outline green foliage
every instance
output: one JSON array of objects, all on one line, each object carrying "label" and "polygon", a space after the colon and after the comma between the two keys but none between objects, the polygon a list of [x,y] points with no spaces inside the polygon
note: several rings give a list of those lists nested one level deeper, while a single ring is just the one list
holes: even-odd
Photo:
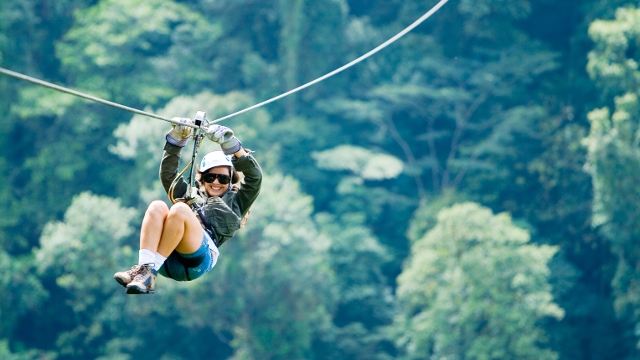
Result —
[{"label": "green foliage", "polygon": [[[464,29],[469,34],[475,37],[483,38],[492,40],[499,39],[506,41],[513,41],[513,39],[523,35],[522,33],[513,29],[510,22],[525,19],[531,12],[531,5],[532,1],[522,0],[513,1],[503,0],[484,0],[478,1],[462,0],[459,6],[460,12],[470,17],[465,23]],[[500,31],[506,28],[511,31]]]},{"label": "green foliage", "polygon": [[616,308],[620,316],[626,317],[637,323],[640,319],[640,303],[636,295],[640,289],[640,284],[637,280],[640,269],[638,262],[640,255],[636,242],[640,229],[637,224],[638,208],[637,198],[640,194],[640,153],[638,123],[640,122],[638,96],[640,89],[637,79],[640,79],[635,51],[640,33],[635,20],[640,14],[639,10],[632,8],[621,8],[616,11],[616,19],[611,21],[598,20],[593,22],[589,29],[589,34],[595,43],[595,48],[589,55],[588,69],[592,78],[602,87],[604,95],[614,95],[614,109],[612,113],[609,107],[595,109],[589,113],[588,118],[591,126],[589,136],[583,140],[588,152],[586,168],[592,178],[594,191],[593,214],[592,226],[599,227],[602,233],[612,244],[612,248],[619,259],[613,285],[616,296]]},{"label": "green foliage", "polygon": [[[346,1],[342,0],[305,2],[300,0],[284,0],[279,1],[282,26],[281,30],[279,51],[283,66],[281,70],[284,76],[284,84],[287,88],[282,90],[291,89],[301,85],[334,69],[342,60],[339,56],[343,53],[342,28],[346,22],[346,14],[347,6]],[[323,88],[313,89],[303,96],[316,96]],[[290,115],[292,110],[293,100],[286,100]],[[325,56],[316,56],[323,53]]]},{"label": "green foliage", "polygon": [[[112,273],[107,269],[118,269],[130,266],[125,260],[134,250],[124,242],[134,232],[130,224],[136,214],[135,210],[121,207],[118,200],[93,195],[89,193],[82,193],[74,198],[62,222],[51,222],[46,225],[41,240],[41,246],[36,252],[38,271],[46,278],[54,278],[58,287],[65,290],[66,303],[75,315],[75,329],[58,334],[57,345],[61,355],[91,357],[100,350],[96,345],[102,342],[101,337],[106,330],[101,322],[101,312],[105,302],[113,293],[113,284]],[[54,305],[62,299],[53,299]]]},{"label": "green foliage", "polygon": [[464,195],[453,191],[446,191],[436,198],[430,199],[421,205],[414,213],[411,219],[407,232],[407,236],[413,243],[423,237],[425,233],[432,229],[437,223],[437,215],[442,209],[450,207],[457,203],[461,203],[466,200]]},{"label": "green foliage", "polygon": [[[21,220],[20,224],[8,225],[8,231],[15,231],[25,237],[12,245],[11,251],[15,253],[25,253],[35,246],[45,223],[61,216],[73,197],[83,190],[108,189],[113,183],[118,181],[118,174],[123,170],[113,167],[113,158],[105,149],[110,140],[109,135],[113,128],[114,124],[98,121],[90,109],[79,101],[73,101],[67,108],[54,101],[46,101],[53,105],[65,116],[52,119],[47,113],[52,110],[44,106],[36,106],[26,111],[40,116],[29,117],[29,121],[7,123],[7,135],[12,145],[3,150],[6,159],[11,159],[12,166],[4,174],[4,183],[11,187],[9,202],[14,204],[13,211]],[[27,108],[20,103],[13,106],[18,114]]]},{"label": "green foliage", "polygon": [[384,273],[384,265],[393,259],[389,248],[382,245],[364,224],[365,214],[346,214],[337,219],[330,214],[322,213],[315,217],[323,232],[330,240],[329,255],[328,261],[335,274],[335,281],[340,295],[337,301],[334,321],[335,329],[323,339],[324,354],[328,358],[381,359],[392,358],[395,352],[390,335],[385,327],[392,322],[394,306],[394,297],[387,277]]},{"label": "green foliage", "polygon": [[616,9],[616,17],[614,21],[600,20],[593,21],[589,27],[589,36],[595,42],[595,47],[589,54],[589,60],[587,67],[590,76],[597,82],[604,93],[610,95],[615,95],[631,90],[637,91],[640,79],[638,69],[636,48],[640,39],[640,30],[637,25],[640,18],[640,10],[630,7]]},{"label": "green foliage", "polygon": [[34,272],[34,265],[32,257],[12,257],[4,251],[0,249],[0,273],[4,275],[0,279],[0,290],[3,295],[0,304],[0,338],[7,338],[19,324],[20,318],[30,312],[36,311],[41,307],[48,295],[41,283],[41,281]]},{"label": "green foliage", "polygon": [[56,116],[64,116],[69,108],[77,99],[67,94],[56,92],[52,92],[51,90],[39,87],[29,87],[24,89],[20,92],[21,102],[12,107],[12,111],[21,118],[29,118],[41,116],[53,117]]},{"label": "green foliage", "polygon": [[557,359],[557,353],[539,346],[546,341],[544,331],[536,322],[547,316],[562,319],[564,312],[553,301],[547,280],[549,273],[547,263],[558,249],[553,247],[528,244],[530,235],[524,230],[513,225],[509,215],[502,213],[494,216],[491,211],[474,203],[464,203],[442,210],[438,215],[438,224],[412,245],[411,255],[398,279],[398,295],[402,317],[397,321],[401,331],[400,344],[404,346],[409,358],[418,358],[532,359]]},{"label": "green foliage", "polygon": [[[136,238],[110,220],[88,226],[88,215],[102,217],[72,199],[105,206],[107,218],[133,221],[133,206],[139,215],[150,200],[166,199],[157,179],[159,156],[169,124],[98,105],[6,77],[0,78],[0,190],[0,236],[5,302],[0,302],[0,358],[143,359],[245,358],[386,359],[402,357],[405,346],[396,347],[397,328],[389,327],[399,304],[393,279],[413,262],[406,257],[438,225],[437,212],[462,201],[476,201],[527,225],[533,242],[558,245],[559,253],[549,265],[554,301],[567,311],[563,320],[511,312],[518,303],[505,301],[503,313],[484,311],[503,325],[523,321],[519,331],[546,342],[562,359],[616,359],[636,357],[634,327],[637,320],[634,190],[637,122],[637,12],[623,0],[573,2],[551,1],[466,0],[451,2],[410,34],[356,67],[284,99],[225,122],[256,155],[269,179],[245,229],[222,249],[221,261],[208,277],[186,284],[160,278],[156,297],[126,297],[110,275],[135,263]],[[0,2],[0,64],[4,67],[165,116],[192,116],[198,110],[207,111],[210,119],[226,115],[310,81],[358,57],[394,35],[433,5],[419,1],[355,0],[218,0],[214,1],[10,0]],[[454,276],[438,295],[458,301],[471,299],[470,310],[483,300],[454,293]],[[589,125],[584,109],[602,108],[589,116],[593,126],[585,148],[579,145]],[[117,245],[100,242],[98,232],[123,235]],[[515,252],[484,261],[497,267],[521,254]],[[512,279],[496,285],[506,300],[523,289],[505,288]],[[486,335],[479,324],[463,340],[469,343]],[[82,221],[63,220],[64,212],[74,210]],[[53,238],[58,235],[59,248],[37,242]],[[474,281],[494,279],[481,269]],[[206,140],[200,155],[216,148]],[[617,320],[612,305],[615,293],[620,316]],[[33,251],[43,257],[40,266],[34,262]],[[85,279],[86,268],[100,275]],[[588,174],[582,170],[589,149]],[[189,160],[190,146],[183,151],[183,160]],[[37,266],[50,269],[42,273],[31,271]],[[608,285],[618,267],[613,290]],[[438,312],[431,321],[444,321]]]},{"label": "green foliage", "polygon": [[55,354],[33,350],[13,352],[9,349],[9,343],[5,338],[0,341],[0,358],[7,360],[55,360]]},{"label": "green foliage", "polygon": [[[57,46],[57,53],[66,72],[82,89],[94,91],[97,96],[111,95],[114,101],[124,101],[134,106],[133,100],[145,104],[155,104],[176,94],[170,78],[157,76],[163,72],[176,72],[184,59],[198,59],[206,49],[206,44],[210,45],[220,34],[219,28],[192,12],[182,5],[165,1],[133,1],[110,0],[99,2],[94,6],[77,13],[74,26]],[[193,79],[194,74],[186,74],[179,78],[187,82]],[[190,50],[194,44],[199,52],[193,53],[185,52],[185,46]]]},{"label": "green foliage", "polygon": [[606,108],[592,111],[589,116],[592,125],[590,134],[585,140],[589,152],[587,168],[593,179],[594,193],[593,216],[593,225],[600,227],[603,233],[613,244],[613,248],[620,258],[614,287],[618,296],[617,307],[621,314],[631,313],[634,319],[638,319],[640,303],[635,298],[636,289],[640,284],[634,280],[639,270],[634,264],[639,257],[635,244],[635,239],[640,230],[636,224],[637,203],[635,194],[640,194],[638,183],[640,172],[640,151],[638,147],[635,127],[639,120],[635,112],[626,110],[637,106],[637,96],[633,93],[615,99],[617,110],[612,116]]},{"label": "green foliage", "polygon": [[[356,135],[359,139],[388,149],[401,158],[406,165],[405,175],[411,176],[420,198],[425,198],[428,192],[451,188],[490,191],[484,183],[494,184],[498,181],[506,181],[512,174],[508,167],[499,164],[514,162],[526,149],[522,148],[523,143],[536,141],[537,133],[534,126],[545,114],[541,108],[527,104],[508,106],[501,99],[513,95],[514,90],[530,82],[532,77],[551,70],[556,66],[555,55],[534,44],[514,46],[500,50],[479,50],[485,60],[463,59],[448,63],[440,54],[427,54],[423,58],[405,61],[391,81],[386,81],[367,92],[365,100],[333,99],[324,103],[322,109],[364,129]],[[470,176],[475,179],[466,181]],[[502,105],[494,106],[498,101]]]}]

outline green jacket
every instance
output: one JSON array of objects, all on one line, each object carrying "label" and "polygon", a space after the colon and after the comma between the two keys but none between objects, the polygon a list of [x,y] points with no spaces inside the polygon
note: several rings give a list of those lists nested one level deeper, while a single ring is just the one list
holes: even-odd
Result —
[{"label": "green jacket", "polygon": [[[240,228],[241,221],[259,194],[262,180],[262,170],[250,150],[248,154],[240,158],[232,157],[232,162],[236,170],[243,173],[244,179],[238,191],[229,190],[221,197],[209,197],[205,190],[198,190],[198,202],[202,207],[205,218],[212,227],[216,235],[219,246],[234,236],[236,231]],[[167,193],[178,172],[181,148],[166,142],[160,167],[160,177],[164,188]],[[174,190],[174,197],[179,198],[185,195],[188,185],[182,176]]]}]

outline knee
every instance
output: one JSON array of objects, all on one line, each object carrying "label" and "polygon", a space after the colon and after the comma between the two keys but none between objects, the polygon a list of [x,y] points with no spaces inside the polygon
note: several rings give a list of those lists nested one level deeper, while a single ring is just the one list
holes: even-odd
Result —
[{"label": "knee", "polygon": [[151,202],[146,211],[147,215],[161,217],[163,218],[167,216],[169,212],[169,209],[165,202],[158,200]]},{"label": "knee", "polygon": [[175,218],[185,218],[193,215],[193,213],[190,207],[184,203],[180,202],[177,203],[176,203],[169,209],[168,213],[168,217]]}]

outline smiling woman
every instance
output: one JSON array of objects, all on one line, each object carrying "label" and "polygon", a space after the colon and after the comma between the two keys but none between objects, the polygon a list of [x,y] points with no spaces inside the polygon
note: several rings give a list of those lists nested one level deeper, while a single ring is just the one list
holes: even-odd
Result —
[{"label": "smiling woman", "polygon": [[[194,194],[189,194],[189,184],[177,173],[181,150],[188,142],[191,132],[192,119],[176,118],[181,125],[174,125],[167,135],[160,170],[160,177],[166,191],[180,198],[169,208],[164,201],[157,200],[152,202],[145,213],[140,234],[139,262],[129,270],[115,273],[114,279],[126,288],[127,294],[145,294],[154,293],[157,274],[179,281],[195,280],[211,270],[217,262],[220,253],[218,247],[234,236],[236,231],[242,226],[251,206],[259,194],[262,178],[261,168],[250,151],[246,150],[228,127],[215,125],[207,129],[206,137],[220,145],[222,150],[206,154],[201,161],[196,177],[199,187]],[[244,174],[244,180],[241,185],[238,170]],[[196,210],[191,208],[192,200],[197,203]]]}]

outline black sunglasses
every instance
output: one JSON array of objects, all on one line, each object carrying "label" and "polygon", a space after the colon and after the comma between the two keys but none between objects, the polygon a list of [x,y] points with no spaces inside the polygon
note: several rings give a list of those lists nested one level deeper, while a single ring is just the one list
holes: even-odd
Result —
[{"label": "black sunglasses", "polygon": [[213,183],[217,177],[220,184],[228,184],[232,178],[228,175],[224,174],[208,173],[204,173],[202,178],[205,183]]}]

